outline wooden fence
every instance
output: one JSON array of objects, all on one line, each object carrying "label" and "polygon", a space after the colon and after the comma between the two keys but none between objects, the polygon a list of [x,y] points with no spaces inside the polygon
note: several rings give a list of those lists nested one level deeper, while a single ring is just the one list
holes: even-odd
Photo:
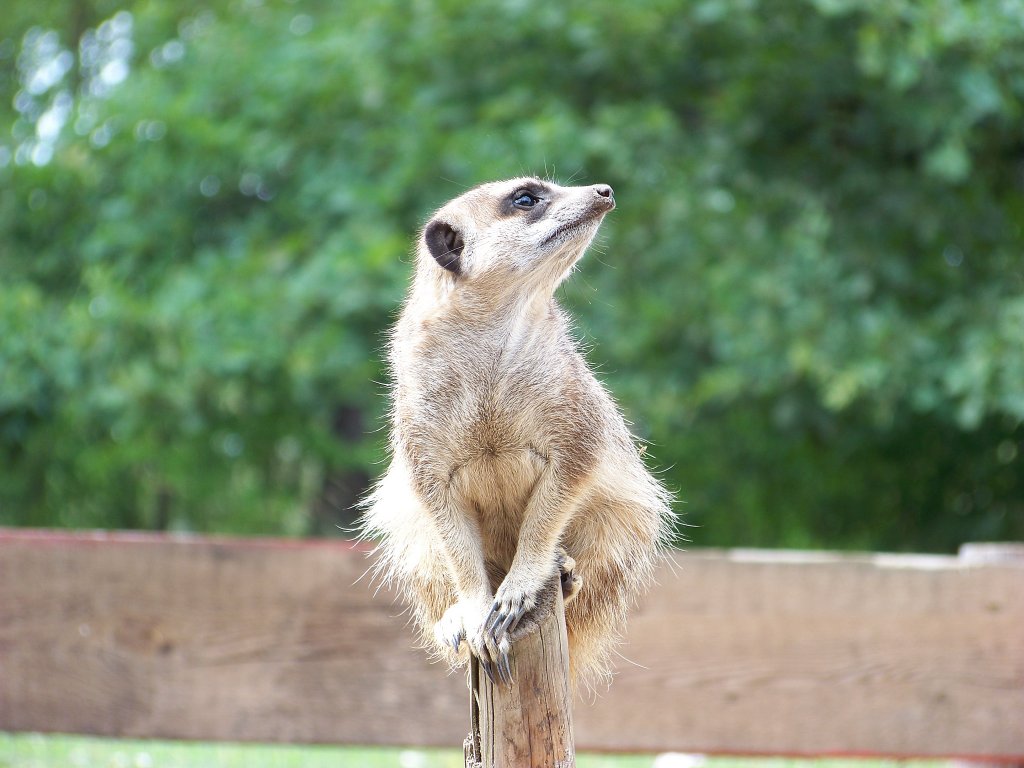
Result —
[{"label": "wooden fence", "polygon": [[[426,661],[391,594],[366,583],[366,552],[348,543],[182,537],[113,533],[78,534],[0,529],[0,730],[63,732],[129,737],[459,746],[469,727],[465,678]],[[633,616],[613,687],[576,703],[577,749],[607,751],[683,751],[736,754],[937,756],[1024,761],[1024,561],[940,556],[865,556],[759,551],[697,551],[678,554]]]}]

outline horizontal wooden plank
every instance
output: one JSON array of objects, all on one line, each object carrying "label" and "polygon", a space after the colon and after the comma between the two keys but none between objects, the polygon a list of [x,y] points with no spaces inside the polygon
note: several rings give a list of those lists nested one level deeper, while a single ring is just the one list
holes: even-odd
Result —
[{"label": "horizontal wooden plank", "polygon": [[687,751],[730,752],[738,749],[757,753],[1016,756],[1024,754],[1024,569],[1018,565],[965,567],[954,558],[812,556],[807,558],[758,554],[698,553],[679,557],[677,574],[668,574],[631,621],[627,656],[642,666],[621,665],[622,672],[609,694],[578,719],[581,743],[601,737],[603,746],[658,749],[679,738]]},{"label": "horizontal wooden plank", "polygon": [[[218,539],[127,534],[76,534],[0,529],[0,730],[69,732],[132,737],[458,746],[468,729],[468,698],[463,678],[425,660],[391,594],[360,579],[368,563],[364,551],[348,543]],[[679,554],[632,618],[616,680],[609,691],[580,697],[575,714],[578,749],[671,750],[723,753],[950,756],[1021,761],[1024,756],[1024,564],[1009,557],[987,560],[939,557],[700,551]]]},{"label": "horizontal wooden plank", "polygon": [[461,679],[429,664],[412,648],[401,611],[386,593],[375,594],[362,577],[368,560],[349,544],[161,538],[137,535],[47,536],[7,532],[0,537],[0,729],[54,731],[134,737],[304,742],[458,744],[464,736],[468,698]]}]

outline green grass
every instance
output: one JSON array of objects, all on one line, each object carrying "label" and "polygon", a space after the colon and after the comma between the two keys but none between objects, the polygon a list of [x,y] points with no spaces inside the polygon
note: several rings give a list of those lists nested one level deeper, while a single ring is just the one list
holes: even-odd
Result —
[{"label": "green grass", "polygon": [[[297,746],[201,743],[100,739],[83,737],[30,734],[0,734],[0,768],[464,768],[462,752],[454,749],[434,750],[321,746]],[[606,757],[593,755],[579,757],[578,768],[651,768],[654,756]]]},{"label": "green grass", "polygon": [[[427,750],[317,746],[250,745],[103,739],[76,736],[0,733],[0,768],[464,768],[461,750]],[[947,764],[936,761],[818,760],[745,759],[715,758],[707,760],[705,768],[943,768]],[[577,757],[578,768],[674,768],[683,764],[653,755],[601,755],[584,754]]]}]

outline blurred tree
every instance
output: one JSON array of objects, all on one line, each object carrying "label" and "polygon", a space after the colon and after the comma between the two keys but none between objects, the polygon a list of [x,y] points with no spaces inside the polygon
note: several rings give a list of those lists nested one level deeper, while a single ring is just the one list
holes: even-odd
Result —
[{"label": "blurred tree", "polygon": [[681,497],[695,543],[949,550],[966,539],[1024,538],[1024,137],[1024,3],[702,0],[453,2],[137,2],[12,0],[0,26],[0,140],[0,523],[43,525],[165,527],[246,532],[327,533],[377,466],[383,447],[379,347],[406,280],[411,234],[431,209],[475,182],[529,172],[614,184],[620,205],[566,295],[599,367]]}]

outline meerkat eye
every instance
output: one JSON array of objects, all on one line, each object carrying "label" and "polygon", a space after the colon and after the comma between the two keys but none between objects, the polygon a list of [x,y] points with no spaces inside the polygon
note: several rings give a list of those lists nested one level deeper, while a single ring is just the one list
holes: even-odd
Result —
[{"label": "meerkat eye", "polygon": [[538,203],[540,199],[526,190],[521,190],[514,193],[513,201],[513,205],[518,208],[525,209],[531,208]]}]

